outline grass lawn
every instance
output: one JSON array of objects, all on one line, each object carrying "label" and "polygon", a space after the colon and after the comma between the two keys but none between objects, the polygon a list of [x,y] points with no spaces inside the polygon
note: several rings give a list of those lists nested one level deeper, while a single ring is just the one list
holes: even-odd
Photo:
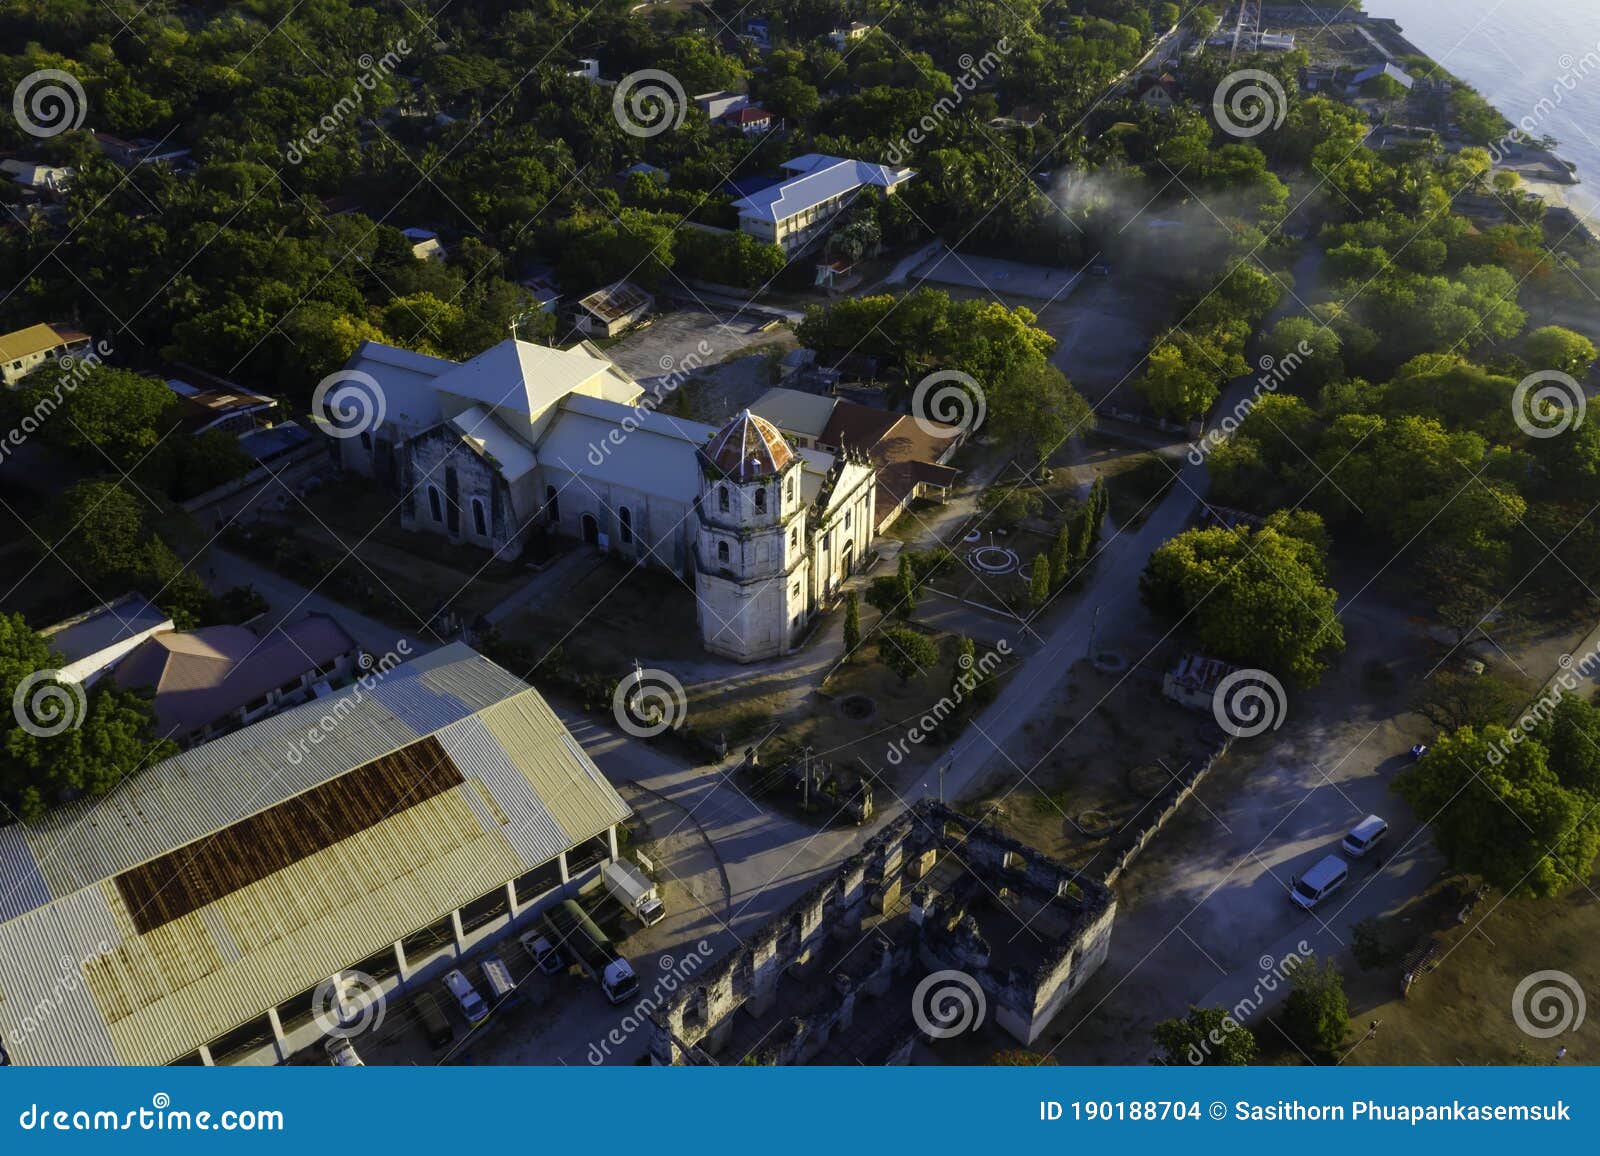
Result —
[{"label": "grass lawn", "polygon": [[[1600,936],[1600,874],[1587,886],[1550,900],[1508,899],[1492,891],[1477,903],[1465,923],[1456,923],[1461,891],[1445,881],[1386,922],[1384,937],[1402,953],[1434,932],[1441,946],[1432,970],[1426,971],[1403,998],[1399,992],[1403,965],[1400,961],[1369,971],[1347,970],[1346,981],[1352,1020],[1344,1063],[1453,1065],[1457,1064],[1552,1063],[1560,1046],[1568,1049],[1567,1063],[1600,1062],[1600,1018],[1593,1000],[1600,996],[1600,957],[1593,949]],[[1520,1029],[1513,1015],[1513,997],[1523,979],[1544,970],[1566,973],[1591,999],[1582,1027],[1547,1038],[1534,1038]],[[1368,1022],[1381,1021],[1377,1035],[1364,1040]],[[1541,982],[1533,985],[1530,992],[1550,985]]]}]

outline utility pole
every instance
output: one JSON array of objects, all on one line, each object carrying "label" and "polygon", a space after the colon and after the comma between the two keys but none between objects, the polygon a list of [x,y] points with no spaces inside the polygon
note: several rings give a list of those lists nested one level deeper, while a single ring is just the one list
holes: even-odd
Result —
[{"label": "utility pole", "polygon": [[944,804],[944,786],[945,774],[949,764],[948,759],[939,764],[937,771],[938,777],[938,803]]},{"label": "utility pole", "polygon": [[802,766],[804,779],[803,792],[803,809],[809,810],[810,762],[811,748],[808,744],[803,751],[803,761]]}]

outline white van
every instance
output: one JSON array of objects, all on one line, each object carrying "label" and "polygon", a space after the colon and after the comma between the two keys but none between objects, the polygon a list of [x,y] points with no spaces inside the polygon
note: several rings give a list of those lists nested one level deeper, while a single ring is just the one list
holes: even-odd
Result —
[{"label": "white van", "polygon": [[476,1025],[484,1020],[489,1014],[489,1007],[464,974],[458,969],[452,969],[444,975],[443,980],[446,987],[456,999],[462,1012],[470,1024]]},{"label": "white van", "polygon": [[1348,866],[1338,855],[1328,855],[1304,873],[1293,880],[1290,890],[1290,900],[1303,909],[1309,911],[1344,883],[1348,876]]},{"label": "white van", "polygon": [[1382,840],[1388,829],[1388,823],[1378,815],[1368,815],[1345,836],[1341,845],[1343,851],[1352,857],[1359,858],[1365,855]]}]

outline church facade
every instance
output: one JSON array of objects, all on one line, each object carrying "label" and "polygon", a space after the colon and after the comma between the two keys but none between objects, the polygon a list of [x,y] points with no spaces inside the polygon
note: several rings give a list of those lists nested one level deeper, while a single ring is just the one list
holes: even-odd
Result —
[{"label": "church facade", "polygon": [[531,529],[541,526],[623,559],[673,571],[693,589],[702,640],[708,651],[744,662],[790,653],[869,550],[877,477],[865,455],[800,449],[764,419],[745,410],[720,428],[660,413],[655,398],[587,342],[563,351],[509,339],[460,364],[372,342],[362,343],[345,367],[344,377],[375,384],[382,417],[370,428],[334,441],[342,468],[381,481],[399,493],[402,526],[511,557],[519,555]]}]

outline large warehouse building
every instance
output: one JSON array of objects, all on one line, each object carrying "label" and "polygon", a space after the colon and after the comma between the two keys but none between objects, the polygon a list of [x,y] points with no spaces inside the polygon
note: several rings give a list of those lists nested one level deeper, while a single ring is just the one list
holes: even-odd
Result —
[{"label": "large warehouse building", "polygon": [[0,827],[0,1043],[14,1064],[130,1064],[275,1062],[318,1038],[312,996],[320,982],[356,968],[391,988],[430,980],[472,945],[501,933],[580,884],[616,853],[616,829],[630,811],[536,690],[458,643],[375,676],[344,692],[261,721],[142,771],[107,797],[63,808],[38,825]]}]

